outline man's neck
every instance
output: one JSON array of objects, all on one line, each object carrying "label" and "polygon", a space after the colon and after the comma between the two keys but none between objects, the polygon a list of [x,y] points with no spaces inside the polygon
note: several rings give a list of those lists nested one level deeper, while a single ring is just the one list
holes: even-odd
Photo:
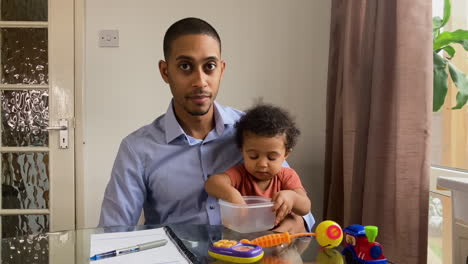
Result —
[{"label": "man's neck", "polygon": [[214,109],[214,104],[207,113],[201,116],[194,116],[190,114],[183,110],[179,111],[178,109],[174,109],[175,115],[177,120],[184,131],[188,135],[194,138],[203,140],[214,127],[215,126]]}]

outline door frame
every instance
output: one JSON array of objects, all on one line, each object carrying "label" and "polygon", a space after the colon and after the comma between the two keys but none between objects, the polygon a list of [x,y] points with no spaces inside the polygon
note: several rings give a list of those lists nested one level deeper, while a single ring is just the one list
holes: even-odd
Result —
[{"label": "door frame", "polygon": [[75,19],[75,118],[76,122],[75,133],[75,194],[76,222],[75,229],[85,228],[86,211],[84,185],[85,187],[84,166],[84,154],[85,140],[84,135],[85,113],[85,109],[84,105],[86,76],[85,75],[85,51],[86,41],[85,37],[86,33],[86,29],[85,0],[75,0],[75,11],[74,9]]}]

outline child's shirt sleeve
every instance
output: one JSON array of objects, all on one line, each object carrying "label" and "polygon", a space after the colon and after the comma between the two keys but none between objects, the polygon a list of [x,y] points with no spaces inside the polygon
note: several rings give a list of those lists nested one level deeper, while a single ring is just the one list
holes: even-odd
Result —
[{"label": "child's shirt sleeve", "polygon": [[229,177],[234,188],[239,189],[241,184],[242,179],[245,170],[243,165],[241,164],[242,165],[238,165],[231,168],[225,172]]},{"label": "child's shirt sleeve", "polygon": [[303,189],[305,192],[305,190],[302,184],[299,176],[294,169],[288,168],[283,167],[281,173],[280,172],[281,178],[281,182],[282,188],[280,189],[286,190]]}]

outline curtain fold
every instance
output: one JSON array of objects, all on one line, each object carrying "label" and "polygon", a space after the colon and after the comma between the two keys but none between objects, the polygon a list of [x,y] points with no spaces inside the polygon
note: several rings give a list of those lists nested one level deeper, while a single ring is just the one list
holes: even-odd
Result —
[{"label": "curtain fold", "polygon": [[325,174],[324,216],[345,226],[352,224],[377,225],[379,229],[378,241],[382,243],[385,255],[392,261],[398,263],[426,263],[429,184],[430,121],[432,114],[432,2],[425,0],[361,1],[333,0],[332,5],[328,83],[327,106],[327,128]]}]

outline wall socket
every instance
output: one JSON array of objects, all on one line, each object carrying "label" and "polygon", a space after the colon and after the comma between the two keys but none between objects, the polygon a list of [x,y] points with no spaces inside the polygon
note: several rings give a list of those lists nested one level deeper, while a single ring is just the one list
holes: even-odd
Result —
[{"label": "wall socket", "polygon": [[117,30],[102,30],[100,31],[99,32],[99,46],[102,47],[119,47],[119,31]]}]

